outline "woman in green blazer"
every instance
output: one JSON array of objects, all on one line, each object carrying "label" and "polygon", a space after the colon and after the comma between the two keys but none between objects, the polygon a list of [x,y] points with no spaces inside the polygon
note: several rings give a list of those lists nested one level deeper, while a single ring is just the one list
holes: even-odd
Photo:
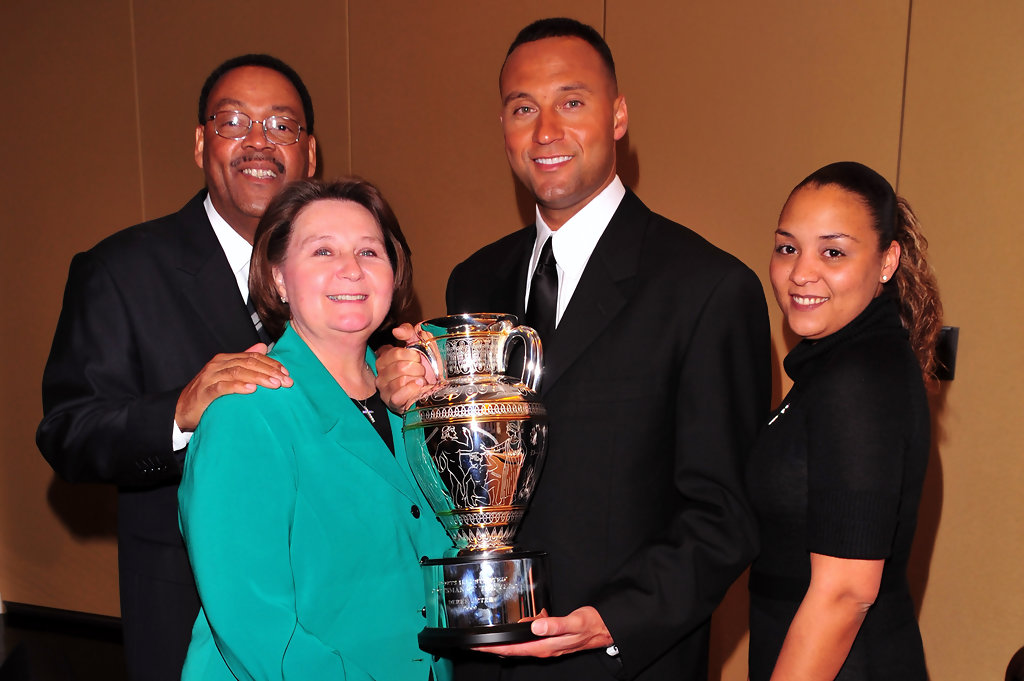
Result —
[{"label": "woman in green blazer", "polygon": [[416,635],[423,626],[424,596],[418,558],[442,552],[450,543],[412,477],[401,437],[400,420],[385,409],[374,386],[374,355],[367,347],[368,338],[411,294],[411,268],[404,238],[391,210],[373,185],[356,180],[327,183],[309,180],[291,185],[268,207],[256,233],[250,276],[251,299],[271,337],[280,337],[269,354],[282,364],[294,381],[293,387],[222,396],[209,407],[191,441],[179,493],[180,521],[203,605],[195,624],[182,678],[192,679],[361,679],[425,681],[451,679],[448,664],[418,650]]}]

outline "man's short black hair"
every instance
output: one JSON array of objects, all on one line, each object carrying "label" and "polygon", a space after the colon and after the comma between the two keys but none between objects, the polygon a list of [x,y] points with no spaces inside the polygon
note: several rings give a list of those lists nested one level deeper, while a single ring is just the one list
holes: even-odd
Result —
[{"label": "man's short black hair", "polygon": [[608,69],[613,81],[617,82],[614,62],[610,48],[599,32],[591,26],[574,19],[562,17],[556,17],[537,20],[521,30],[511,44],[506,55],[506,61],[515,49],[524,44],[548,38],[561,37],[575,37],[583,40],[595,49]]},{"label": "man's short black hair", "polygon": [[308,134],[314,134],[314,114],[312,101],[309,93],[298,73],[282,60],[266,54],[247,54],[228,59],[213,70],[204,83],[200,95],[198,105],[198,119],[199,125],[204,125],[206,121],[206,109],[210,93],[219,80],[230,71],[240,67],[251,66],[267,68],[278,72],[287,78],[298,93],[303,106],[305,119],[304,124]]}]

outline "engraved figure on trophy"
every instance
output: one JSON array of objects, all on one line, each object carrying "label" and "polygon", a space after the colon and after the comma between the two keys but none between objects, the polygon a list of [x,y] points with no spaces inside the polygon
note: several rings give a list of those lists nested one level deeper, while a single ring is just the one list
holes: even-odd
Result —
[{"label": "engraved figure on trophy", "polygon": [[[454,543],[442,558],[425,558],[421,561],[427,593],[427,626],[419,636],[420,646],[433,653],[447,649],[534,639],[524,618],[537,616],[547,604],[546,553],[517,550],[512,544],[539,475],[547,443],[547,414],[537,395],[541,363],[541,344],[533,328],[518,326],[514,315],[481,313],[457,315],[424,321],[418,326],[420,342],[411,345],[425,356],[439,379],[433,391],[417,401],[404,417],[404,431],[411,468],[435,513]],[[522,378],[505,373],[512,341],[522,341],[526,353]]]},{"label": "engraved figure on trophy", "polygon": [[471,507],[498,505],[511,505],[525,455],[522,449],[521,425],[517,420],[506,423],[508,429],[507,438],[503,440],[496,438],[494,434],[470,425],[444,425],[425,438],[430,443],[433,435],[439,431],[440,440],[433,452],[434,464],[458,506]]},{"label": "engraved figure on trophy", "polygon": [[[439,442],[431,450],[432,458],[443,485],[453,497],[454,502],[461,506],[487,506],[486,467],[482,465],[482,456],[473,445],[474,435],[471,425],[444,425],[439,428],[435,427],[425,438],[428,443],[432,442],[435,435],[439,435]],[[478,430],[477,435],[487,435]]]}]

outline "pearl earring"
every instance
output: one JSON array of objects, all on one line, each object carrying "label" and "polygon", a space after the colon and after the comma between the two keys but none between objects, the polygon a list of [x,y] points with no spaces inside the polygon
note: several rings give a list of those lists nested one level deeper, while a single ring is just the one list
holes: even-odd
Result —
[{"label": "pearl earring", "polygon": [[887,282],[888,278],[888,276],[887,275],[883,275],[881,278],[882,283]]},{"label": "pearl earring", "polygon": [[281,303],[286,304],[288,302],[286,297],[282,295],[280,298]]}]

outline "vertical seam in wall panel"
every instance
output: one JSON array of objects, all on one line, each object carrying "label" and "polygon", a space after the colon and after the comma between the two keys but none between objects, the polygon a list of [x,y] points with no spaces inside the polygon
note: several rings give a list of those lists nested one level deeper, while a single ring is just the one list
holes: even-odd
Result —
[{"label": "vertical seam in wall panel", "polygon": [[897,154],[897,162],[895,184],[895,190],[898,195],[899,191],[901,178],[901,170],[903,143],[903,138],[906,110],[907,88],[909,69],[909,59],[911,35],[911,29],[913,9],[913,0],[908,0],[907,25],[905,44],[904,69],[903,73]]},{"label": "vertical seam in wall panel", "polygon": [[135,104],[136,139],[137,147],[141,214],[138,218],[140,222],[145,220],[146,215],[145,184],[143,168],[142,140],[141,129],[141,105],[139,91],[138,62],[135,29],[134,0],[128,0],[129,13],[133,87]]},{"label": "vertical seam in wall panel", "polygon": [[352,118],[353,114],[351,68],[352,54],[351,43],[352,38],[350,5],[352,0],[345,0],[345,16],[346,54],[345,75],[346,106],[347,118],[346,124],[347,144],[347,170],[346,174],[351,175],[353,171],[353,153]]}]

